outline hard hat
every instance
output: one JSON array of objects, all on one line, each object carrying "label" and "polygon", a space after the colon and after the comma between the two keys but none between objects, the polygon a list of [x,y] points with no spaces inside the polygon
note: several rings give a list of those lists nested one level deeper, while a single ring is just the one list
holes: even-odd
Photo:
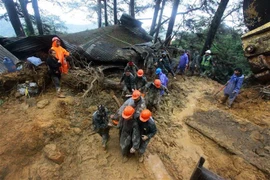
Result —
[{"label": "hard hat", "polygon": [[133,66],[134,65],[133,61],[129,61],[128,64],[129,66]]},{"label": "hard hat", "polygon": [[141,69],[140,68],[137,72],[137,76],[140,77],[142,77],[144,73],[145,72]]},{"label": "hard hat", "polygon": [[58,40],[59,41],[61,40],[57,37],[53,37],[52,40],[52,42]]},{"label": "hard hat", "polygon": [[126,106],[123,112],[122,111],[122,116],[124,119],[128,119],[134,114],[135,110],[132,106]]},{"label": "hard hat", "polygon": [[140,114],[140,120],[143,122],[147,122],[150,118],[152,114],[150,110],[147,109],[143,110]]},{"label": "hard hat", "polygon": [[207,51],[204,52],[210,54],[211,54],[211,50],[207,50]]},{"label": "hard hat", "polygon": [[141,94],[139,90],[134,90],[132,94],[132,99],[136,100],[137,99],[141,96]]},{"label": "hard hat", "polygon": [[155,79],[154,82],[155,87],[160,88],[161,86],[161,81],[159,79]]},{"label": "hard hat", "polygon": [[156,71],[156,73],[157,75],[161,73],[162,72],[161,68],[157,68]]}]

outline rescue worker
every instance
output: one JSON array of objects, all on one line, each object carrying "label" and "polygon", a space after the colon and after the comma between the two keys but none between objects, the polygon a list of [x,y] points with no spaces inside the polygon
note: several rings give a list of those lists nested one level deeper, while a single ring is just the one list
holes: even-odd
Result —
[{"label": "rescue worker", "polygon": [[60,61],[61,65],[60,69],[61,73],[66,74],[68,73],[68,68],[69,68],[68,64],[66,60],[66,57],[70,55],[70,53],[65,49],[61,46],[61,43],[59,38],[58,37],[54,37],[53,39],[52,37],[52,45],[51,49],[53,49],[56,53],[56,58]]},{"label": "rescue worker", "polygon": [[97,111],[95,111],[92,118],[93,123],[93,130],[99,134],[102,138],[102,146],[105,150],[106,149],[107,143],[109,139],[109,133],[110,127],[108,125],[109,121],[108,116],[108,110],[103,106],[105,105],[100,105],[97,107]]},{"label": "rescue worker", "polygon": [[200,65],[199,62],[200,56],[198,51],[195,51],[192,57],[193,57],[191,62],[190,67],[191,75],[194,75],[194,71],[195,72],[199,69]]},{"label": "rescue worker", "polygon": [[180,72],[181,75],[185,74],[185,70],[187,69],[189,63],[189,59],[187,54],[186,52],[182,52],[184,53],[180,56],[179,65],[178,63],[176,74],[178,74]]},{"label": "rescue worker", "polygon": [[202,59],[201,64],[201,76],[208,76],[210,75],[212,70],[212,66],[214,66],[214,64],[211,54],[210,56],[211,52],[212,51],[208,50],[204,52],[206,53],[205,54]]},{"label": "rescue worker", "polygon": [[141,69],[140,68],[137,72],[137,76],[135,78],[135,89],[139,90],[141,93],[144,93],[145,89],[145,85],[147,84],[147,80],[145,76],[144,75],[144,71]]},{"label": "rescue worker", "polygon": [[128,155],[129,153],[133,154],[134,153],[139,149],[140,143],[140,136],[138,124],[137,120],[134,117],[135,109],[131,106],[126,106],[122,114],[121,120],[119,121],[119,125],[120,131],[119,129],[120,141],[120,145],[123,157],[123,161],[124,163],[128,161]]},{"label": "rescue worker", "polygon": [[[131,106],[135,109],[135,113],[134,114],[135,118],[138,118],[139,117],[142,110],[146,108],[146,104],[144,99],[141,95],[140,91],[138,90],[134,90],[132,94],[132,97],[131,97],[125,101],[121,107],[119,108],[117,112],[118,116],[119,117],[120,117],[123,111],[126,106]],[[116,117],[115,119],[117,119]]]},{"label": "rescue worker", "polygon": [[147,109],[146,109],[141,112],[138,122],[139,128],[139,129],[141,137],[139,149],[139,162],[143,162],[144,158],[144,153],[146,149],[148,144],[149,144],[151,138],[156,134],[157,130],[154,120],[153,120],[151,111]]},{"label": "rescue worker", "polygon": [[126,69],[125,72],[122,77],[119,84],[121,84],[124,80],[124,84],[122,92],[122,96],[126,95],[128,92],[131,93],[133,92],[135,88],[135,83],[134,85],[135,78],[132,74],[129,69]]},{"label": "rescue worker", "polygon": [[[166,87],[167,89],[169,79],[168,78],[165,74],[163,74],[161,69],[159,68],[157,68],[156,71],[156,75],[158,76],[157,79],[160,79],[162,85]],[[164,90],[162,90],[161,93],[162,96],[164,94]]]},{"label": "rescue worker", "polygon": [[136,76],[136,72],[138,71],[138,68],[133,61],[130,60],[127,64],[125,68],[124,69],[125,73],[127,69],[128,70],[133,74],[131,75]]},{"label": "rescue worker", "polygon": [[62,98],[66,97],[61,93],[61,73],[60,71],[61,63],[56,57],[56,52],[52,49],[50,49],[48,53],[49,55],[46,61],[47,67],[48,65],[48,72],[51,77],[56,89],[56,91],[57,97]]},{"label": "rescue worker", "polygon": [[156,79],[155,78],[154,83],[148,83],[146,91],[147,94],[146,99],[146,104],[147,108],[153,111],[154,107],[157,111],[161,98],[161,96],[160,94],[163,89],[168,95],[169,93],[169,92],[167,88],[160,83],[162,82],[158,79]]},{"label": "rescue worker", "polygon": [[175,79],[176,79],[175,75],[171,67],[171,65],[166,53],[167,52],[163,52],[161,56],[161,62],[163,62],[164,66],[168,72],[169,73],[171,73],[174,78]]},{"label": "rescue worker", "polygon": [[244,80],[244,75],[242,75],[242,69],[240,68],[235,68],[234,73],[231,77],[230,79],[226,84],[226,86],[224,90],[224,96],[221,101],[222,104],[225,104],[229,98],[228,104],[228,108],[231,108],[233,102],[239,93],[240,90],[243,82]]}]

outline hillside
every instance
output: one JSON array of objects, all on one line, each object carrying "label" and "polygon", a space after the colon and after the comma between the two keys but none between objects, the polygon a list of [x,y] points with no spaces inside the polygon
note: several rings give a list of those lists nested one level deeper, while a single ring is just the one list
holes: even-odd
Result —
[{"label": "hillside", "polygon": [[[236,131],[240,130],[245,138],[259,142],[265,145],[263,152],[256,150],[258,157],[269,159],[269,150],[267,146],[268,140],[255,130],[249,131],[249,126],[269,132],[270,118],[269,102],[258,97],[258,91],[253,88],[243,89],[236,102],[234,108],[227,110],[224,105],[219,104],[218,99],[222,96],[219,94],[216,99],[213,95],[220,87],[219,83],[199,77],[186,77],[184,81],[179,75],[176,80],[170,79],[169,89],[170,95],[164,97],[161,108],[154,116],[158,129],[158,133],[151,141],[146,152],[147,157],[142,164],[138,162],[137,157],[133,157],[123,165],[119,145],[117,129],[110,129],[111,138],[108,144],[108,150],[104,151],[101,146],[101,139],[99,135],[91,133],[91,116],[98,104],[105,104],[112,113],[118,108],[111,94],[115,94],[121,102],[125,100],[120,98],[120,92],[106,89],[101,89],[92,93],[87,98],[81,98],[82,94],[65,86],[64,91],[68,96],[64,99],[57,99],[52,85],[39,96],[29,98],[1,97],[4,101],[0,109],[0,155],[0,179],[12,180],[17,179],[117,179],[189,179],[200,157],[206,158],[205,167],[226,179],[242,180],[261,179],[269,179],[268,166],[262,167],[256,162],[250,160],[254,155],[248,154],[241,155],[241,149],[236,152],[235,142],[229,139],[232,144],[220,143],[219,132],[214,130],[219,126],[213,126],[207,130],[203,124],[196,129],[194,124],[196,120],[209,123],[215,120],[221,123],[225,122],[223,135],[228,138],[231,133],[225,130],[236,127]],[[41,108],[36,107],[42,101],[47,103]],[[242,140],[238,139],[237,143],[241,144]],[[215,138],[211,138],[213,133]]]}]

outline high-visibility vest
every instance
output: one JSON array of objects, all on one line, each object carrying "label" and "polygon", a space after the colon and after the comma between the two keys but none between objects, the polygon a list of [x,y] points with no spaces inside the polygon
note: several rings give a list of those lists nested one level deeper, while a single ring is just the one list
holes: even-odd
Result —
[{"label": "high-visibility vest", "polygon": [[203,57],[202,63],[201,61],[201,65],[206,66],[210,66],[210,64],[211,66],[210,61],[212,57],[210,55],[206,58],[205,54]]}]

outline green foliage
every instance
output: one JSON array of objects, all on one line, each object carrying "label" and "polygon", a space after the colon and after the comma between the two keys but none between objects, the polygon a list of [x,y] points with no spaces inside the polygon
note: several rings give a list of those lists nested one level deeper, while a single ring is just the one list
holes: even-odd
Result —
[{"label": "green foliage", "polygon": [[[216,75],[215,79],[223,83],[227,81],[229,76],[231,76],[234,68],[238,67],[242,68],[245,75],[251,74],[250,67],[246,57],[244,57],[244,53],[242,47],[241,34],[237,31],[232,28],[228,27],[223,24],[221,24],[216,35],[214,42],[211,49],[213,58],[217,65],[216,70]],[[191,50],[191,55],[196,51],[200,52],[204,44],[208,30],[204,29],[201,33],[183,32],[183,31],[178,33],[174,42],[173,40],[173,44],[182,49]]]}]

